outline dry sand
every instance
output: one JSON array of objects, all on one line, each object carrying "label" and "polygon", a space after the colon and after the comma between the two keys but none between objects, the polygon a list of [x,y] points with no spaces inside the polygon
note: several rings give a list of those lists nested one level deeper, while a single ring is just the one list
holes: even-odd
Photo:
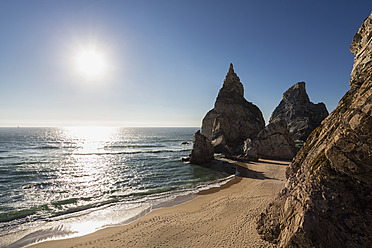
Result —
[{"label": "dry sand", "polygon": [[285,172],[288,162],[265,160],[253,163],[237,163],[250,170],[246,178],[238,177],[219,188],[216,188],[202,192],[194,199],[172,207],[158,209],[153,211],[130,224],[122,226],[107,228],[85,236],[68,239],[43,242],[30,247],[100,247],[209,247],[276,247],[272,244],[261,240],[256,230],[256,220],[262,211],[274,198],[284,186],[285,178]]}]

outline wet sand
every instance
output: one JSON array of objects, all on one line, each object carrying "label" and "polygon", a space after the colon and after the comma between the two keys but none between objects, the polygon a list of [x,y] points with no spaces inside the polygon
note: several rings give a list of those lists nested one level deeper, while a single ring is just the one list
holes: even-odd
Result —
[{"label": "wet sand", "polygon": [[236,162],[241,166],[248,169],[243,177],[237,177],[221,187],[200,192],[196,198],[175,206],[157,209],[144,216],[128,225],[106,228],[85,236],[75,238],[42,242],[30,247],[36,248],[57,247],[121,247],[277,247],[261,239],[256,230],[256,221],[262,211],[275,197],[284,186],[285,180],[285,170],[289,162],[266,160],[248,163]]}]

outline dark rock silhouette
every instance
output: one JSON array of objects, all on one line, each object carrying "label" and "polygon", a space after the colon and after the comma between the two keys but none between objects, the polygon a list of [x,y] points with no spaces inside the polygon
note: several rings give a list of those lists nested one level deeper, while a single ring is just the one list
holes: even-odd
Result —
[{"label": "dark rock silhouette", "polygon": [[281,247],[372,247],[372,113],[372,13],[364,22],[353,39],[350,49],[355,56],[353,69],[351,73],[350,89],[340,101],[337,107],[308,138],[304,145],[286,171],[287,180],[286,187],[279,196],[261,215],[258,221],[258,231],[264,239],[277,243]]},{"label": "dark rock silhouette", "polygon": [[199,165],[207,163],[213,160],[214,158],[214,150],[210,140],[206,137],[199,132],[201,131],[197,131],[194,135],[193,140],[193,148],[192,152],[190,156],[190,163]]},{"label": "dark rock silhouette", "polygon": [[242,152],[243,142],[248,138],[254,139],[260,131],[264,128],[265,124],[262,114],[259,108],[244,98],[244,88],[233,68],[231,63],[229,70],[224,81],[223,86],[220,90],[214,105],[214,108],[207,113],[203,120],[201,133],[213,142],[212,144],[216,152],[222,152],[226,154],[238,154]]},{"label": "dark rock silhouette", "polygon": [[270,119],[270,123],[271,123],[280,118],[287,122],[288,128],[290,134],[294,140],[305,140],[312,131],[317,127],[318,127],[323,119],[328,116],[328,112],[324,103],[315,104],[311,102],[306,92],[305,82],[299,82],[290,88],[284,93],[281,101],[278,106],[274,110]]}]

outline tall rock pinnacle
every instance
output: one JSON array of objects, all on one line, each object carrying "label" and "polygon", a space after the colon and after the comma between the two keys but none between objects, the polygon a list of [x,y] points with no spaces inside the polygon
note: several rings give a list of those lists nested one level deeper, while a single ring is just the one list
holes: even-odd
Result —
[{"label": "tall rock pinnacle", "polygon": [[214,105],[214,108],[207,113],[203,120],[201,133],[211,140],[216,152],[233,152],[243,145],[244,141],[248,138],[254,139],[260,131],[264,128],[264,120],[261,112],[257,106],[247,101],[244,97],[244,90],[243,85],[234,70],[231,63],[222,87],[219,92]]}]

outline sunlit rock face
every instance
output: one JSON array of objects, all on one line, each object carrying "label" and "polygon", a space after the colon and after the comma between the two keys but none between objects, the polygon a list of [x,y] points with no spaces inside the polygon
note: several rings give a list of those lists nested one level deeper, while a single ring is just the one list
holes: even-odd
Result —
[{"label": "sunlit rock face", "polygon": [[262,114],[259,108],[244,98],[244,88],[233,68],[231,63],[229,70],[224,81],[223,86],[220,90],[215,103],[214,108],[207,113],[202,122],[202,126],[201,133],[211,140],[216,152],[230,153],[234,154],[241,153],[242,151],[244,141],[248,138],[254,139],[260,131],[264,128],[265,124]]},{"label": "sunlit rock face", "polygon": [[278,118],[274,121],[273,121],[262,130],[258,135],[251,146],[255,149],[258,157],[268,159],[291,160],[294,156],[296,152],[295,144],[292,138],[289,134],[286,122],[282,119]]},{"label": "sunlit rock face", "polygon": [[328,112],[324,103],[315,104],[311,102],[306,92],[305,82],[299,82],[287,90],[283,95],[282,99],[280,103],[275,109],[270,119],[270,123],[271,123],[278,119],[282,119],[287,122],[288,128],[290,134],[294,140],[305,140],[308,136],[315,128],[319,126],[322,120],[327,116],[328,116]]},{"label": "sunlit rock face", "polygon": [[372,101],[372,13],[364,22],[353,39],[350,49],[355,56],[353,69],[351,73],[350,89],[340,101],[336,109],[311,133],[303,147],[296,156],[286,172],[287,180],[286,186],[279,196],[261,215],[258,221],[258,231],[264,239],[277,243],[281,247],[372,247]]}]

